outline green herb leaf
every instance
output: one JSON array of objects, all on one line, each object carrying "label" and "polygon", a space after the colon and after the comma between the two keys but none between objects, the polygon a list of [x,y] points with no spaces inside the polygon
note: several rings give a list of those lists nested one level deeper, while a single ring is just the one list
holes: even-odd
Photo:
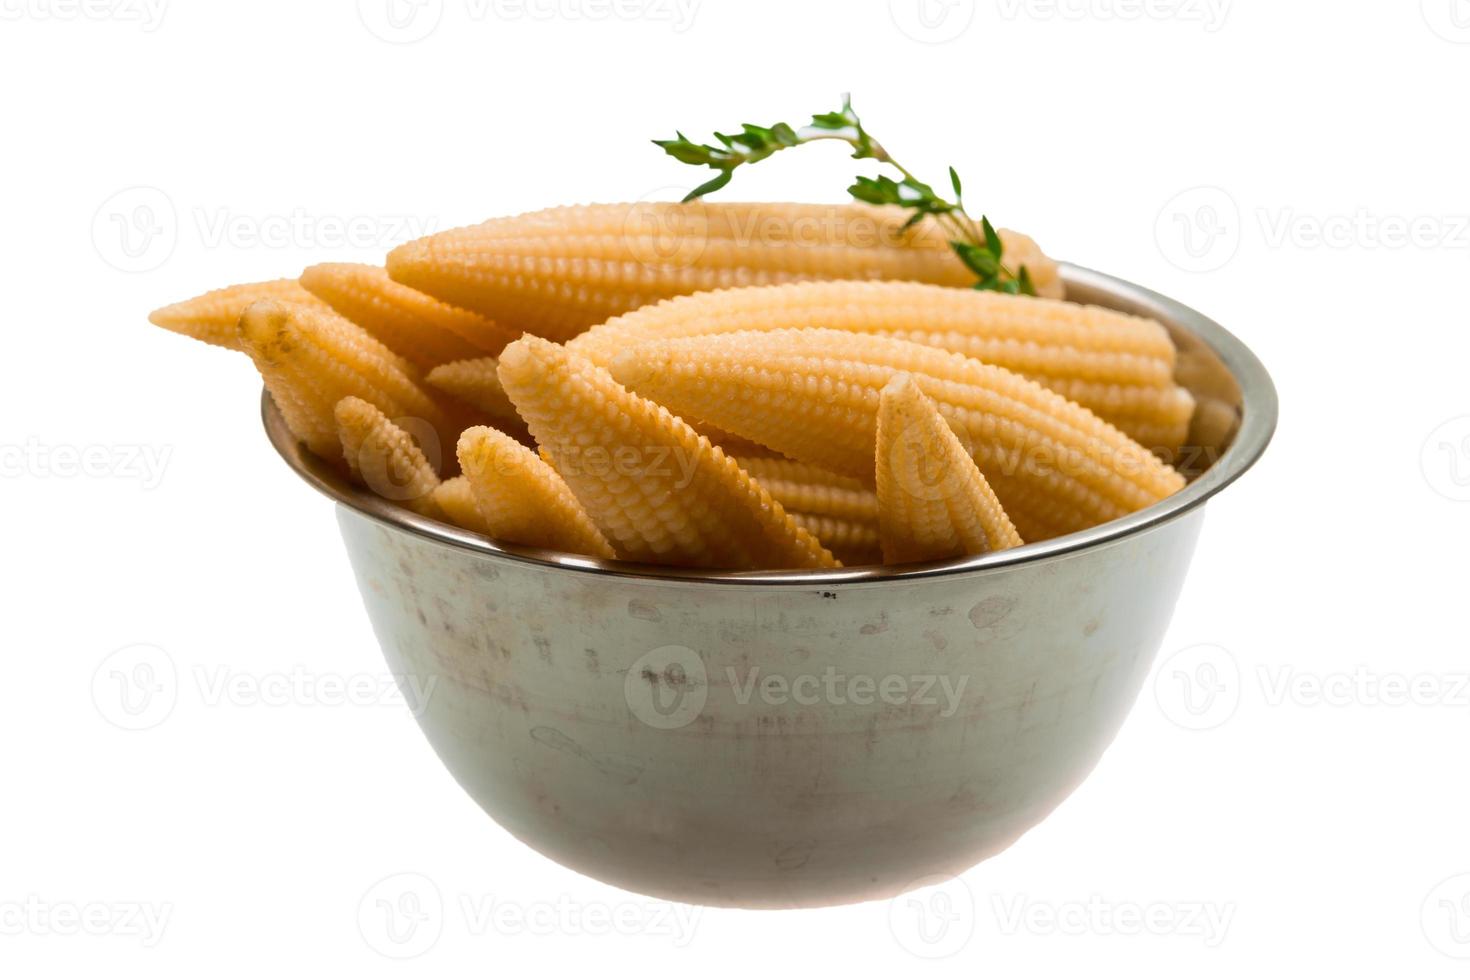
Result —
[{"label": "green herb leaf", "polygon": [[713,133],[718,145],[696,144],[679,131],[675,139],[652,141],[679,162],[716,169],[716,175],[692,191],[684,200],[695,200],[728,186],[737,167],[760,162],[781,151],[818,140],[837,140],[851,146],[853,159],[875,159],[899,172],[899,180],[882,173],[876,177],[858,176],[847,189],[852,199],[869,204],[903,208],[911,211],[903,226],[906,231],[930,216],[951,236],[950,244],[959,260],[978,277],[973,288],[1035,296],[1034,284],[1024,265],[1013,274],[1003,263],[1003,241],[983,214],[978,229],[963,205],[962,181],[954,167],[947,168],[955,200],[946,200],[899,163],[866,131],[847,94],[843,96],[841,110],[812,115],[810,124],[799,131],[780,121],[769,126],[745,123],[736,134]]},{"label": "green herb leaf", "polygon": [[1000,262],[991,252],[984,248],[962,241],[951,241],[950,245],[962,262],[984,282],[996,277],[1000,271]]},{"label": "green herb leaf", "polygon": [[1021,293],[1028,296],[1036,296],[1037,294],[1032,280],[1029,271],[1024,264],[1018,269],[1017,278],[1018,287]]},{"label": "green herb leaf", "polygon": [[701,198],[706,195],[720,189],[729,183],[733,176],[732,170],[727,169],[722,171],[713,178],[693,190],[682,199],[686,203]]},{"label": "green herb leaf", "polygon": [[1003,253],[1003,244],[998,234],[986,217],[982,215],[982,227],[986,248],[998,261]]}]

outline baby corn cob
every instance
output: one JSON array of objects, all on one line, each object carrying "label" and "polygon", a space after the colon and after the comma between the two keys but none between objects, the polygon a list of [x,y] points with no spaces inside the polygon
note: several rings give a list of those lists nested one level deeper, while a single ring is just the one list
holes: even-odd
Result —
[{"label": "baby corn cob", "polygon": [[[963,287],[973,285],[974,277],[956,257],[938,226],[930,221],[906,229],[907,210],[855,205],[690,202],[685,204],[637,202],[555,208],[444,232],[399,246],[387,258],[388,273],[396,280],[448,302],[554,340],[565,340],[599,322],[664,298],[718,288],[825,279],[900,279]],[[1028,237],[1003,230],[1006,262],[1012,268],[1025,264],[1040,295],[1062,295],[1058,269]]]},{"label": "baby corn cob", "polygon": [[308,267],[299,280],[304,288],[422,370],[451,361],[496,353],[515,337],[482,316],[448,305],[390,279],[385,269],[376,266],[351,263],[329,263]]},{"label": "baby corn cob", "polygon": [[440,513],[431,496],[441,480],[410,435],[391,421],[373,405],[357,397],[350,396],[338,402],[334,412],[344,459],[354,478],[380,496],[400,503],[426,516],[439,517]]},{"label": "baby corn cob", "polygon": [[929,561],[965,555],[976,555],[1021,545],[1022,540],[987,482],[946,421],[909,374],[897,374],[881,391],[876,427],[876,482],[883,561],[890,564]]},{"label": "baby corn cob", "polygon": [[685,419],[697,433],[706,437],[712,445],[719,446],[728,456],[755,457],[770,455],[771,451],[756,443],[695,420]]},{"label": "baby corn cob", "polygon": [[1182,488],[1183,478],[1121,432],[1054,392],[1002,368],[908,341],[822,329],[799,329],[689,337],[646,342],[621,354],[610,369],[619,382],[681,414],[687,413],[791,457],[865,480],[873,480],[879,392],[896,373],[908,372],[963,438],[1025,540],[1034,540],[1078,530],[1131,513]]},{"label": "baby corn cob", "polygon": [[481,357],[442,364],[429,371],[425,379],[431,386],[479,412],[499,429],[528,446],[533,442],[525,422],[521,419],[499,381],[497,359],[493,357]]},{"label": "baby corn cob", "polygon": [[460,527],[487,536],[491,535],[490,527],[480,512],[468,479],[462,475],[442,482],[433,490],[432,499],[446,520]]},{"label": "baby corn cob", "polygon": [[735,461],[789,511],[810,515],[826,516],[876,526],[878,514],[878,503],[875,493],[856,479],[839,475],[812,465],[776,457],[753,457],[741,456]]},{"label": "baby corn cob", "polygon": [[810,514],[788,511],[794,522],[811,533],[845,566],[881,564],[883,560],[877,521],[869,522],[848,519],[822,514]]},{"label": "baby corn cob", "polygon": [[1185,440],[1194,404],[1188,392],[1173,381],[1176,352],[1165,328],[1154,320],[1061,301],[908,282],[811,282],[701,293],[662,301],[597,325],[568,343],[569,348],[604,366],[624,350],[644,340],[812,326],[891,336],[951,350],[1025,375],[1090,409],[1147,447],[1173,454]]},{"label": "baby corn cob", "polygon": [[500,358],[500,379],[546,455],[624,558],[639,561],[734,569],[836,567],[835,559],[726,454],[665,409],[622,388],[603,369],[543,339],[527,336],[507,347]]},{"label": "baby corn cob", "polygon": [[460,463],[489,536],[510,543],[553,549],[608,559],[616,557],[612,547],[556,471],[533,452],[508,435],[482,425],[465,430],[457,447]]},{"label": "baby corn cob", "polygon": [[[317,455],[334,462],[343,459],[334,409],[343,398],[356,395],[403,425],[408,418],[427,427],[423,433],[414,431],[429,458],[438,456],[440,446],[453,446],[459,431],[455,420],[419,385],[414,368],[354,324],[327,309],[267,299],[248,306],[238,325],[243,349],[251,356],[289,429]],[[422,445],[433,434],[439,441],[439,446]]]},{"label": "baby corn cob", "polygon": [[512,420],[520,424],[520,418],[499,380],[497,359],[493,357],[479,357],[440,364],[428,372],[425,379],[429,384],[498,421]]},{"label": "baby corn cob", "polygon": [[253,303],[265,299],[279,299],[322,309],[328,308],[294,279],[281,279],[269,281],[235,285],[215,290],[153,311],[149,316],[150,322],[165,329],[214,345],[233,350],[241,350],[238,326],[243,311]]},{"label": "baby corn cob", "polygon": [[860,481],[793,460],[768,456],[741,456],[735,461],[786,509],[796,523],[809,531],[845,565],[877,564],[882,562],[877,519],[878,507],[876,493],[862,486]]}]

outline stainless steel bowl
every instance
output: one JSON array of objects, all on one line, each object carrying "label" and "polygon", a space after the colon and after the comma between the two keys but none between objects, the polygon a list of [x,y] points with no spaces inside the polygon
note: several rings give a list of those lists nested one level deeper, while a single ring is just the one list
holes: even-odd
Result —
[{"label": "stainless steel bowl", "polygon": [[1208,500],[1253,465],[1270,439],[1278,415],[1275,390],[1259,360],[1221,326],[1175,301],[1100,273],[1064,265],[1069,298],[1153,316],[1167,325],[1181,349],[1179,377],[1200,399],[1192,482],[1180,493],[1133,515],[1086,531],[1000,553],[921,566],[747,573],[679,571],[492,544],[469,533],[411,513],[348,484],[296,444],[267,397],[262,412],[273,446],[300,476],[337,503],[340,526],[374,630],[392,670],[432,692],[417,714],[430,743],[458,782],[501,826],[538,851],[576,870],[627,889],[680,901],[739,907],[821,906],[892,896],[935,874],[954,874],[1003,849],[1046,816],[1092,769],[1137,697],[1174,609]]}]

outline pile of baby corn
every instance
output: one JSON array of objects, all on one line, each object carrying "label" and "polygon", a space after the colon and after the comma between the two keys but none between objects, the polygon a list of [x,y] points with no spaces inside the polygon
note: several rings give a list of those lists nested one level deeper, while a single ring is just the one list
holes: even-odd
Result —
[{"label": "pile of baby corn", "polygon": [[905,225],[906,212],[858,205],[640,203],[557,208],[435,234],[394,249],[384,267],[349,264],[313,265],[298,278],[231,286],[155,311],[149,319],[161,327],[250,356],[288,428],[312,451],[361,485],[419,514],[507,543],[635,562],[739,570],[919,562],[985,553],[1084,529],[1131,513],[1180,490],[1185,478],[1167,464],[1185,440],[1195,402],[1174,380],[1176,350],[1159,322],[1063,301],[1057,267],[1026,236],[1002,231],[1007,263],[1026,266],[1039,297],[980,291],[934,227]]}]

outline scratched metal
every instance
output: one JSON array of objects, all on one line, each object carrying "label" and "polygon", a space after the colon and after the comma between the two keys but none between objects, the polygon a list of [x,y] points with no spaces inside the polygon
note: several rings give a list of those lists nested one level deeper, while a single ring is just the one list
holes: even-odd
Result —
[{"label": "scratched metal", "polygon": [[[894,585],[864,583],[817,588],[678,583],[513,564],[398,532],[342,507],[339,518],[369,614],[392,670],[434,685],[418,719],[435,750],[468,793],[514,836],[569,867],[632,890],[685,901],[755,907],[820,905],[895,894],[921,875],[961,870],[1007,846],[1066,797],[1094,766],[1138,694],[1179,592],[1201,519],[1199,510],[1141,535],[1068,558]],[[648,663],[645,654],[672,646],[684,649]],[[760,686],[773,675],[787,684],[771,692]]]}]

